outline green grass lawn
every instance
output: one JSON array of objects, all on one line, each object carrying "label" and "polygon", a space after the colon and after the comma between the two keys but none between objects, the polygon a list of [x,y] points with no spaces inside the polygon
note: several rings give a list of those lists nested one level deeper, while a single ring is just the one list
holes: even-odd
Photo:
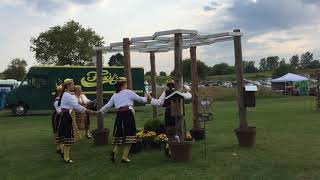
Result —
[{"label": "green grass lawn", "polygon": [[[194,179],[201,180],[205,179],[216,180],[224,179],[229,180],[266,180],[270,179],[283,180],[320,179],[320,147],[319,130],[320,124],[319,113],[314,111],[314,97],[292,97],[288,98],[266,99],[258,99],[256,108],[249,108],[248,113],[249,125],[257,127],[256,147],[251,149],[239,147],[233,131],[238,125],[238,115],[236,101],[217,101],[214,108],[215,116],[214,121],[207,123],[207,159],[204,159],[204,141],[196,142],[193,147],[193,160],[189,163],[174,163],[165,158],[163,152],[156,150],[145,150],[140,153],[131,155],[132,164],[111,163],[108,159],[112,146],[95,147],[91,140],[83,139],[72,147],[71,154],[75,163],[71,165],[63,163],[62,159],[55,153],[49,115],[38,114],[33,116],[19,117],[7,116],[7,112],[0,112],[0,179],[122,179],[159,179],[163,180],[170,179]],[[139,107],[136,116],[138,127],[142,127],[144,122],[152,117],[150,105],[145,107]],[[105,126],[111,128],[114,120],[114,114],[110,113],[105,116]],[[191,128],[191,106],[187,105],[187,114],[188,128]],[[96,122],[92,121],[93,128]]]}]

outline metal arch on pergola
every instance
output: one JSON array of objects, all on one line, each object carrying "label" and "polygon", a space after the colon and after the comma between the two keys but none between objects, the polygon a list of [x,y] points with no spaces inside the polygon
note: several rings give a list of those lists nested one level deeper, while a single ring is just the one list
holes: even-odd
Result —
[{"label": "metal arch on pergola", "polygon": [[[218,34],[201,35],[195,30],[175,29],[177,30],[173,30],[156,32],[151,36],[135,37],[130,39],[125,37],[122,42],[118,42],[112,43],[108,46],[98,47],[94,47],[97,53],[97,96],[100,96],[101,98],[97,97],[98,107],[102,107],[102,83],[98,81],[102,78],[102,53],[115,52],[124,52],[124,69],[128,84],[128,88],[132,90],[131,64],[130,55],[130,51],[144,53],[150,53],[151,74],[152,88],[152,94],[154,98],[156,95],[156,84],[155,61],[155,53],[164,52],[168,52],[174,50],[175,58],[175,69],[174,67],[175,74],[176,88],[181,91],[183,86],[182,67],[182,50],[190,48],[190,54],[192,62],[191,65],[191,69],[193,113],[193,122],[194,128],[200,128],[198,117],[198,103],[197,99],[198,95],[198,84],[196,56],[196,47],[201,46],[210,45],[214,43],[234,40],[235,60],[236,72],[238,83],[238,98],[240,122],[240,128],[248,128],[246,117],[246,108],[244,104],[244,87],[243,78],[242,61],[241,38],[242,34],[239,29],[233,30],[232,32],[216,33]],[[98,121],[98,129],[103,129],[103,117],[102,120]],[[154,108],[153,118],[157,118],[157,109]]]},{"label": "metal arch on pergola", "polygon": [[[227,32],[215,34],[205,35],[199,35],[197,31],[193,30],[186,30],[180,29],[176,30],[155,32],[152,36],[135,37],[130,39],[130,50],[136,52],[148,53],[153,52],[166,52],[174,50],[174,37],[167,37],[177,34],[182,34],[182,38],[183,42],[182,46],[184,50],[185,49],[192,47],[209,45],[214,43],[233,40],[233,37],[237,36],[241,36],[243,34],[240,32]],[[123,42],[116,42],[109,45],[110,46],[98,47],[93,48],[96,50],[101,50],[104,52],[123,52]]]}]

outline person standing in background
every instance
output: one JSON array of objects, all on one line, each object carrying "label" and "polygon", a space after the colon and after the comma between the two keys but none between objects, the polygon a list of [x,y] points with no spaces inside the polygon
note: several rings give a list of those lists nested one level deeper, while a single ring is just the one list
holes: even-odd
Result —
[{"label": "person standing in background", "polygon": [[[91,137],[89,130],[90,130],[90,117],[88,113],[87,112],[81,113],[83,112],[75,112],[76,120],[78,127],[79,130],[85,130],[85,136],[90,139]],[[86,95],[82,93],[82,89],[81,86],[77,85],[76,87],[75,85],[75,96],[77,100],[78,103],[82,106],[87,108],[89,104],[95,103],[95,100],[92,101],[86,97]]]},{"label": "person standing in background", "polygon": [[53,132],[55,139],[56,148],[56,152],[60,154],[63,158],[63,144],[60,144],[59,142],[58,131],[58,127],[60,120],[61,113],[61,109],[59,105],[58,107],[59,98],[60,100],[60,95],[62,91],[62,85],[61,85],[56,88],[54,104],[54,111],[52,115],[52,124]]}]

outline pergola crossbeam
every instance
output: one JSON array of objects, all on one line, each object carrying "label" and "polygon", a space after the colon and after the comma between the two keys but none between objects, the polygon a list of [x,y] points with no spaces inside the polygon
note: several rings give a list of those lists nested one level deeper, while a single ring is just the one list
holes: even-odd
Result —
[{"label": "pergola crossbeam", "polygon": [[[134,37],[130,39],[130,51],[149,53],[150,52],[166,52],[174,50],[174,39],[173,35],[178,33],[182,34],[182,47],[185,49],[196,46],[203,46],[208,45],[219,42],[229,41],[235,39],[233,37],[242,36],[242,32],[227,32],[205,35],[199,35],[197,31],[193,30],[175,29],[177,30],[162,31],[156,32],[151,36]],[[101,50],[104,52],[123,52],[123,42],[116,42],[109,45],[111,46],[99,47],[95,47],[94,50]]]},{"label": "pergola crossbeam", "polygon": [[181,29],[178,29],[174,30],[162,31],[156,32],[152,35],[155,36],[163,36],[176,34],[178,33],[183,35],[186,34],[190,35],[190,37],[192,37],[198,34],[199,33],[195,30],[189,30]]}]

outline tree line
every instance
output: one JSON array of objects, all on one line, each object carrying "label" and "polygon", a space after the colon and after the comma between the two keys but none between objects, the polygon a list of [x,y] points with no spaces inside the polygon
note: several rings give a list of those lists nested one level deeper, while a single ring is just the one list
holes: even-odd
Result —
[{"label": "tree line", "polygon": [[[272,71],[272,76],[273,78],[281,76],[289,72],[293,73],[298,69],[315,69],[320,68],[320,64],[319,60],[313,60],[313,53],[308,51],[300,55],[294,55],[290,58],[288,63],[284,58],[280,60],[279,56],[268,56],[270,57],[260,59],[259,68],[255,66],[256,61],[243,61],[242,66],[243,64],[243,69],[244,73],[254,73],[268,71]],[[231,66],[226,63],[222,63],[216,64],[212,66],[208,66],[202,61],[198,60],[197,63],[198,74],[200,79],[205,79],[209,76],[220,75],[227,75],[235,73],[235,67]],[[183,74],[185,80],[190,80],[190,68],[191,60],[186,58],[183,62]],[[170,74],[170,76],[174,76],[173,70]],[[150,75],[150,72],[147,72],[146,75]]]}]

